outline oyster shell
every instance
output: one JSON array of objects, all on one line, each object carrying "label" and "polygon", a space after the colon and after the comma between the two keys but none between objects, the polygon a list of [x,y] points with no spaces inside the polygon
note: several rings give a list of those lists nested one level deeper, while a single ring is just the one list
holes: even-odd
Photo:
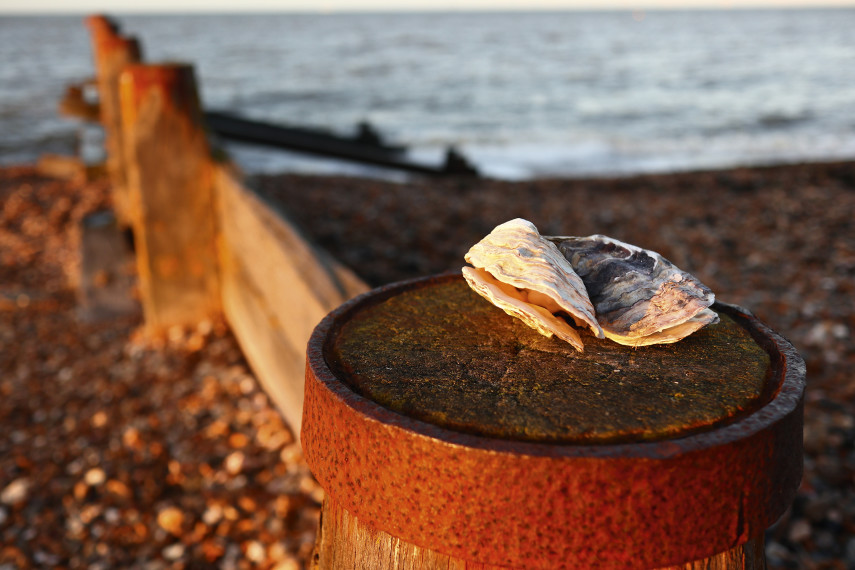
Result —
[{"label": "oyster shell", "polygon": [[463,267],[463,274],[470,287],[507,313],[520,319],[545,336],[556,335],[582,352],[583,346],[579,333],[564,319],[568,317],[580,327],[589,327],[597,337],[602,338],[604,334],[594,315],[594,309],[582,281],[555,245],[542,237],[532,223],[521,219],[515,219],[498,226],[488,235],[470,249],[464,258],[475,267]]},{"label": "oyster shell", "polygon": [[624,345],[637,346],[677,342],[704,326],[718,321],[718,315],[708,307],[714,302],[714,294],[693,276],[681,270],[657,253],[601,235],[582,237],[543,237],[531,222],[518,218],[500,225],[470,249],[464,258],[475,267],[463,267],[463,274],[471,288],[507,313],[520,319],[545,336],[556,335],[582,352],[583,346],[579,333],[571,324],[591,330],[598,338],[607,338]]},{"label": "oyster shell", "polygon": [[595,309],[597,318],[607,338],[622,344],[634,346],[676,342],[706,325],[718,321],[718,315],[708,308],[715,300],[713,292],[693,276],[681,270],[657,253],[600,234],[586,237],[546,237],[555,244],[583,281]]}]

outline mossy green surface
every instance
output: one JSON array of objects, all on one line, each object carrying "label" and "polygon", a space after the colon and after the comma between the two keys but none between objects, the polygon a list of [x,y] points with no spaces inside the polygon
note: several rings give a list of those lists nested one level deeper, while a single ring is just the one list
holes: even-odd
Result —
[{"label": "mossy green surface", "polygon": [[583,332],[584,354],[557,338],[546,338],[477,295],[461,279],[437,283],[403,293],[358,312],[342,326],[325,356],[337,375],[361,395],[402,414],[457,431],[507,439],[568,443],[602,443],[646,441],[677,437],[729,422],[757,407],[769,375],[770,358],[744,328],[722,313],[720,324],[708,326],[676,344],[631,348]]}]

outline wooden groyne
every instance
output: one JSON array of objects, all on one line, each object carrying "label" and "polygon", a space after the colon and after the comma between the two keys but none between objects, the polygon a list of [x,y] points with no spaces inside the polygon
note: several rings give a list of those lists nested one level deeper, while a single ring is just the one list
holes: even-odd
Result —
[{"label": "wooden groyne", "polygon": [[117,25],[102,15],[86,20],[93,37],[101,120],[105,131],[108,169],[118,220],[133,231],[145,327],[149,335],[162,335],[173,326],[193,326],[209,318],[224,318],[231,327],[255,373],[296,434],[302,414],[305,346],[314,326],[331,310],[368,287],[354,274],[311,243],[284,216],[264,203],[243,181],[233,165],[215,160],[192,66],[184,64],[143,64],[138,40],[123,36]]}]

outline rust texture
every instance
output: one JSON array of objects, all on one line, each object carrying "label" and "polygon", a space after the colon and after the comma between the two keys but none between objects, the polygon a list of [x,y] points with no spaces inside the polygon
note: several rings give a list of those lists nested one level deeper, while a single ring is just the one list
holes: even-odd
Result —
[{"label": "rust texture", "polygon": [[[359,568],[377,570],[417,569],[422,570],[507,570],[511,567],[474,562],[423,548],[366,525],[327,495],[324,501],[312,570],[331,570]],[[661,568],[656,570],[766,570],[764,551],[764,538],[762,534],[745,543],[705,559]],[[530,568],[537,565],[536,561],[530,561],[525,564],[514,568]]]},{"label": "rust texture", "polygon": [[455,430],[505,439],[570,443],[608,443],[650,440],[679,436],[737,419],[757,406],[762,400],[770,358],[745,329],[724,314],[720,324],[709,326],[678,343],[638,348],[624,346],[583,331],[585,352],[581,353],[557,337],[547,338],[476,295],[462,280],[450,280],[431,287],[411,289],[352,314],[330,338],[326,358],[334,373],[361,395],[402,414]]},{"label": "rust texture", "polygon": [[423,547],[481,563],[531,567],[534,560],[545,568],[578,567],[661,567],[706,558],[737,546],[760,534],[785,511],[795,493],[802,474],[802,418],[805,365],[791,345],[741,308],[724,305],[715,307],[745,328],[771,358],[767,400],[733,423],[684,437],[659,441],[602,445],[551,444],[492,438],[446,429],[392,411],[356,393],[332,373],[324,354],[329,336],[358,310],[409,290],[436,287],[460,276],[440,276],[384,287],[357,298],[328,315],[315,331],[308,345],[302,440],[306,459],[321,485],[341,505],[371,527]]}]

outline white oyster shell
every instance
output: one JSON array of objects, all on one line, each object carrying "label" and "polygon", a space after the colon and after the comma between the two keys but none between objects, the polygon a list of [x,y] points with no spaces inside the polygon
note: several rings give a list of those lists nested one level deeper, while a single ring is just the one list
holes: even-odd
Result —
[{"label": "white oyster shell", "polygon": [[586,237],[546,237],[555,244],[583,281],[595,309],[597,318],[607,338],[626,345],[636,346],[677,342],[705,325],[718,321],[718,315],[708,308],[715,300],[713,292],[693,276],[681,270],[657,253],[600,234]]},{"label": "white oyster shell", "polygon": [[498,226],[487,236],[469,250],[464,259],[475,267],[463,267],[463,274],[471,288],[509,314],[516,317],[546,336],[556,335],[582,352],[583,346],[580,335],[567,319],[571,319],[577,327],[588,328],[599,338],[605,337],[624,345],[639,346],[677,342],[704,326],[718,321],[718,315],[708,307],[714,302],[714,294],[693,276],[681,270],[657,253],[601,235],[582,237],[542,237],[532,223],[522,219],[515,219]]},{"label": "white oyster shell", "polygon": [[554,244],[543,238],[532,223],[521,219],[515,219],[498,226],[487,236],[469,250],[464,259],[475,267],[465,267],[462,274],[473,289],[509,314],[520,319],[546,336],[556,335],[582,352],[583,344],[578,333],[563,317],[570,317],[578,326],[589,327],[597,337],[603,338],[603,332],[594,315],[594,309],[582,281]]}]

